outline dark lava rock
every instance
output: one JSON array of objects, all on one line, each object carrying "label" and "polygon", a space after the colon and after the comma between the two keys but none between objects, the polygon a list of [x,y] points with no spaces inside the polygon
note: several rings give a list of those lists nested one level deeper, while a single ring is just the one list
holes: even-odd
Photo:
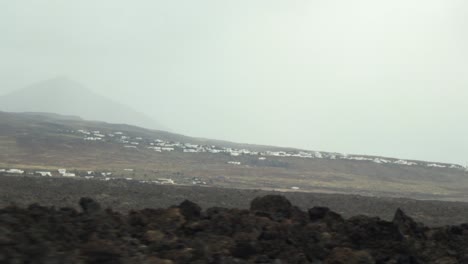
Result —
[{"label": "dark lava rock", "polygon": [[411,236],[424,237],[425,235],[425,229],[423,225],[416,222],[410,217],[403,212],[399,207],[395,213],[395,214],[392,222],[397,226],[402,235],[407,236]]},{"label": "dark lava rock", "polygon": [[212,208],[204,212],[194,202],[184,201],[178,206],[165,209],[147,209],[131,211],[126,215],[110,210],[102,210],[97,202],[88,198],[82,198],[80,202],[83,212],[65,208],[44,207],[36,204],[27,208],[9,207],[0,210],[0,263],[84,263],[119,263],[123,264],[140,263],[147,264],[206,263],[219,264],[223,263],[328,264],[413,264],[436,263],[443,264],[468,263],[468,225],[430,228],[416,222],[398,209],[392,222],[382,220],[376,217],[358,216],[346,219],[325,207],[316,207],[304,212],[295,207],[284,197],[275,195],[257,198],[251,203],[251,210]]},{"label": "dark lava rock", "polygon": [[324,218],[330,211],[330,209],[326,207],[314,207],[308,210],[309,217],[311,221],[316,221]]},{"label": "dark lava rock", "polygon": [[281,219],[290,217],[293,211],[293,207],[289,200],[287,200],[284,196],[278,195],[267,195],[262,197],[258,197],[253,200],[250,205],[250,211],[257,211],[261,213],[259,215],[263,215],[262,213],[267,213],[271,215],[275,219]]},{"label": "dark lava rock", "polygon": [[186,200],[185,200],[178,206],[181,210],[182,216],[183,214],[185,218],[189,220],[192,220],[200,217],[201,213],[202,210],[200,206],[190,201]]},{"label": "dark lava rock", "polygon": [[101,205],[92,199],[87,197],[84,197],[80,199],[79,203],[81,207],[85,213],[90,214],[98,213],[101,209]]},{"label": "dark lava rock", "polygon": [[344,248],[338,247],[333,249],[331,253],[326,259],[323,264],[374,264],[375,262],[368,252],[364,251],[361,251],[353,250],[349,248]]}]

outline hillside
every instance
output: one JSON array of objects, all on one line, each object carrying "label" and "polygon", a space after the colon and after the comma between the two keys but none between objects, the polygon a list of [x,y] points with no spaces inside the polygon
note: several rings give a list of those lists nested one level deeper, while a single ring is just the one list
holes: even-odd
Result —
[{"label": "hillside", "polygon": [[72,117],[58,117],[53,115],[29,113],[23,114],[0,112],[0,174],[14,175],[20,173],[8,169],[22,169],[24,174],[38,175],[37,171],[48,172],[54,177],[63,177],[57,170],[63,168],[75,176],[95,180],[105,180],[124,179],[157,184],[199,185],[203,186],[290,191],[347,193],[377,196],[408,197],[413,198],[467,201],[468,175],[464,168],[458,165],[429,162],[403,160],[392,158],[364,156],[279,148],[275,147],[248,145],[194,138],[162,131],[150,130],[128,125],[118,125],[100,122],[91,122]]},{"label": "hillside", "polygon": [[162,125],[151,118],[125,105],[113,101],[103,96],[97,94],[88,89],[82,84],[73,80],[63,77],[56,78],[36,83],[0,97],[0,111],[17,112],[34,112],[57,113],[73,116],[78,116],[88,120],[99,120],[113,123],[137,125],[154,129],[163,129]]}]

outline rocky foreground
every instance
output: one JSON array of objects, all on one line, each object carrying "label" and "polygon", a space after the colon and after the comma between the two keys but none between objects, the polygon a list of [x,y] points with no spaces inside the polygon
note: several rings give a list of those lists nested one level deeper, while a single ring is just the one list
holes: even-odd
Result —
[{"label": "rocky foreground", "polygon": [[332,264],[403,263],[436,263],[441,264],[468,263],[468,224],[436,228],[430,228],[415,222],[401,210],[396,211],[393,221],[385,221],[375,217],[357,216],[346,219],[324,207],[314,207],[305,212],[294,206],[284,196],[270,195],[253,199],[249,210],[217,208],[203,210],[195,203],[185,201],[179,205],[165,209],[145,209],[124,214],[103,208],[91,198],[80,199],[81,212],[71,208],[45,207],[35,204],[25,208],[11,206],[0,210],[0,263],[142,263],[147,264],[192,263],[325,263]]}]

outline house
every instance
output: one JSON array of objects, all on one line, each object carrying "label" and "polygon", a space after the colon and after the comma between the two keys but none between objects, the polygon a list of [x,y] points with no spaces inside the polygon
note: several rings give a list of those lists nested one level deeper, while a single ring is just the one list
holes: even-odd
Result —
[{"label": "house", "polygon": [[364,161],[373,161],[373,159],[372,158],[368,158],[364,157],[355,156],[353,157],[346,158],[349,160]]},{"label": "house", "polygon": [[76,176],[75,173],[63,173],[62,176],[65,177],[75,177]]},{"label": "house", "polygon": [[47,176],[52,177],[52,176],[51,172],[45,171],[37,171],[34,173],[39,174],[44,177]]},{"label": "house", "polygon": [[175,184],[175,183],[172,179],[160,178],[158,179],[157,179],[160,184]]},{"label": "house", "polygon": [[227,164],[237,165],[241,165],[241,162],[235,161],[230,161],[226,163],[229,163]]},{"label": "house", "polygon": [[84,140],[89,141],[98,141],[103,139],[99,137],[87,137],[85,138],[84,139]]},{"label": "house", "polygon": [[67,169],[58,169],[58,172],[61,174],[63,174],[67,172]]},{"label": "house", "polygon": [[294,186],[290,188],[293,190],[299,190],[301,188]]},{"label": "house", "polygon": [[79,132],[86,135],[90,135],[91,133],[85,130],[78,130],[78,132]]},{"label": "house", "polygon": [[16,169],[10,169],[5,171],[7,172],[5,173],[18,174],[23,174],[24,172],[24,170]]},{"label": "house", "polygon": [[162,151],[161,147],[147,147],[148,149],[152,149],[157,152],[162,152]]},{"label": "house", "polygon": [[172,151],[176,150],[172,147],[162,147],[162,149],[161,147],[162,151]]},{"label": "house", "polygon": [[443,168],[446,168],[446,166],[438,164],[428,164],[427,167]]},{"label": "house", "polygon": [[375,163],[382,164],[390,163],[390,161],[380,158],[376,158],[372,161]]},{"label": "house", "polygon": [[313,158],[314,156],[310,153],[301,151],[301,152],[298,153],[298,156],[302,158]]},{"label": "house", "polygon": [[395,161],[394,164],[404,165],[411,166],[416,165],[418,164],[414,162],[410,162],[405,160],[397,160],[399,161]]},{"label": "house", "polygon": [[106,176],[110,176],[113,174],[110,172],[102,172],[101,175],[105,177]]},{"label": "house", "polygon": [[257,159],[262,160],[266,160],[266,157],[260,157]]}]

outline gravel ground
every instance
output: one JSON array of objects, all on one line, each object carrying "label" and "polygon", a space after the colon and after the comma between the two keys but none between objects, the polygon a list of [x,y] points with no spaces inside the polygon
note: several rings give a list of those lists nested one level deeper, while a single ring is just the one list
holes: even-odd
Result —
[{"label": "gravel ground", "polygon": [[[114,210],[124,212],[132,209],[157,208],[180,204],[183,200],[187,199],[200,205],[204,209],[217,206],[231,208],[248,208],[250,201],[256,197],[276,193],[271,191],[230,189],[193,186],[175,186],[147,184],[129,181],[105,181],[58,178],[18,177],[0,176],[0,207],[15,204],[19,206],[24,206],[34,203],[49,206],[77,208],[80,197],[90,197],[96,200],[104,207],[110,207]],[[430,226],[454,225],[468,222],[468,203],[437,201],[425,201],[399,198],[369,197],[353,195],[291,192],[281,193],[288,198],[293,204],[305,210],[315,206],[326,206],[347,218],[357,215],[377,216],[386,220],[391,220],[397,208],[402,208],[405,212],[416,220]]]}]

